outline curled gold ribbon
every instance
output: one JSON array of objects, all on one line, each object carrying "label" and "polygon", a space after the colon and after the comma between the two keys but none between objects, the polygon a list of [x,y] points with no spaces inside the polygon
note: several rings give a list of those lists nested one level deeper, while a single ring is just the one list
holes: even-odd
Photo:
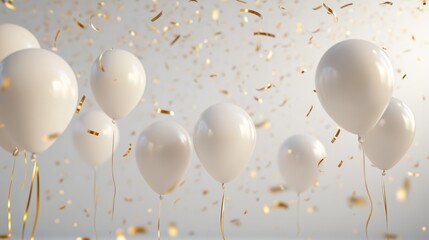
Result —
[{"label": "curled gold ribbon", "polygon": [[98,203],[97,194],[96,176],[96,170],[94,167],[93,172],[93,199],[94,203],[93,218],[93,225],[96,238],[98,240],[98,235],[96,222],[97,204]]},{"label": "curled gold ribbon", "polygon": [[163,197],[161,194],[160,197],[158,211],[157,227],[157,234],[158,238],[156,239],[161,240],[160,224],[161,220],[161,211],[163,199]]},{"label": "curled gold ribbon", "polygon": [[363,144],[363,138],[362,140],[360,136],[359,139],[360,139],[359,141],[361,146],[363,159],[363,175],[365,187],[369,201],[370,201],[370,210],[366,223],[365,229],[366,239],[368,239],[368,227],[372,216],[373,210],[373,203],[372,199],[367,182],[366,173],[366,163],[365,152]]},{"label": "curled gold ribbon", "polygon": [[389,232],[388,215],[388,211],[387,200],[385,184],[384,177],[386,175],[386,171],[384,170],[382,174],[382,192],[384,205],[385,215],[386,232],[387,235]]},{"label": "curled gold ribbon", "polygon": [[26,150],[24,150],[24,179],[22,185],[22,189],[24,189],[27,177],[27,174],[28,170],[27,172],[28,166],[27,168],[28,164]]},{"label": "curled gold ribbon", "polygon": [[225,196],[225,183],[222,183],[222,196],[220,212],[220,229],[222,237],[222,240],[225,240],[224,227],[224,212]]},{"label": "curled gold ribbon", "polygon": [[111,166],[111,172],[113,184],[113,192],[112,209],[112,221],[114,218],[115,209],[116,193],[116,183],[114,173],[114,152],[115,134],[115,122],[116,121],[112,120],[113,125],[112,129],[113,133],[112,140],[112,153]]},{"label": "curled gold ribbon", "polygon": [[39,169],[37,161],[35,157],[36,156],[33,156],[34,164],[31,181],[29,193],[26,207],[25,212],[23,218],[22,239],[23,240],[24,240],[25,231],[29,208],[30,206],[32,194],[34,183],[35,177],[37,182],[36,189],[36,208],[35,217],[31,234],[31,240],[34,240],[34,237],[37,225],[39,211],[40,203],[40,184]]}]

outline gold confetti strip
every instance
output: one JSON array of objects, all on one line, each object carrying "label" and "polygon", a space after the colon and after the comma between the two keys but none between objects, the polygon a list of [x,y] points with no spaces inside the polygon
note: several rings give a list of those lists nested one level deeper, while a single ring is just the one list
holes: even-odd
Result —
[{"label": "gold confetti strip", "polygon": [[336,167],[341,168],[343,164],[343,160],[341,160],[338,165],[338,166]]},{"label": "gold confetti strip", "polygon": [[347,4],[346,4],[340,7],[340,9],[346,8],[353,5],[353,3],[349,3]]},{"label": "gold confetti strip", "polygon": [[335,12],[329,7],[324,3],[323,2],[323,7],[326,9],[328,14],[333,15],[336,21],[337,22],[338,22],[338,18]]},{"label": "gold confetti strip", "polygon": [[62,205],[59,209],[60,210],[64,210],[66,207],[66,205]]},{"label": "gold confetti strip", "polygon": [[235,0],[238,2],[245,4],[246,4],[248,3],[242,0]]},{"label": "gold confetti strip", "polygon": [[53,44],[55,49],[57,49],[57,41],[61,30],[59,29],[58,29],[55,36],[54,40],[54,44]]},{"label": "gold confetti strip", "polygon": [[217,74],[212,74],[208,77],[212,78],[217,77]]},{"label": "gold confetti strip", "polygon": [[334,137],[332,138],[331,143],[334,143],[337,139],[341,131],[341,129],[338,129]]},{"label": "gold confetti strip", "polygon": [[102,62],[102,58],[104,54],[106,51],[106,50],[102,52],[99,56],[98,61],[99,69],[103,72],[105,72],[105,70]]},{"label": "gold confetti strip", "polygon": [[263,210],[264,214],[269,214],[270,213],[270,209],[268,205],[266,203],[263,207]]},{"label": "gold confetti strip", "polygon": [[92,15],[90,18],[90,25],[92,29],[98,32],[100,31],[100,28],[96,27],[93,23],[92,21],[93,17],[97,16],[96,15]]},{"label": "gold confetti strip", "polygon": [[315,213],[318,209],[318,207],[316,206],[310,206],[307,208],[307,212],[310,213]]},{"label": "gold confetti strip", "polygon": [[228,96],[230,95],[229,91],[225,89],[221,89],[220,91],[223,95]]},{"label": "gold confetti strip", "polygon": [[77,107],[76,108],[76,113],[79,113],[80,112],[84,102],[85,102],[86,98],[86,97],[87,96],[83,95]]},{"label": "gold confetti strip", "polygon": [[87,130],[87,134],[88,133],[92,135],[99,136],[99,132],[97,132],[93,130]]},{"label": "gold confetti strip", "polygon": [[313,110],[313,106],[312,104],[306,115],[306,117],[308,117],[312,111]]},{"label": "gold confetti strip", "polygon": [[261,14],[262,13],[257,12],[257,11],[245,8],[241,9],[240,8],[240,12],[249,13],[253,14],[261,18],[262,20],[263,18]]},{"label": "gold confetti strip", "polygon": [[285,191],[286,190],[284,186],[282,185],[276,185],[269,188],[269,190],[270,193],[280,193]]},{"label": "gold confetti strip", "polygon": [[326,158],[327,157],[323,158],[318,162],[317,167],[320,167],[321,163],[323,163]]},{"label": "gold confetti strip", "polygon": [[387,1],[379,4],[382,5],[391,5],[389,6],[393,5],[393,2]]},{"label": "gold confetti strip", "polygon": [[128,235],[134,236],[133,235],[143,234],[147,233],[147,231],[146,227],[142,226],[131,226],[127,228]]},{"label": "gold confetti strip", "polygon": [[158,108],[154,110],[156,111],[155,112],[162,114],[164,114],[174,116],[174,111],[163,109]]},{"label": "gold confetti strip", "polygon": [[263,100],[261,98],[254,96],[254,99],[259,103],[263,103]]},{"label": "gold confetti strip", "polygon": [[288,209],[289,207],[287,203],[279,201],[275,201],[273,204],[273,205],[275,208],[279,208]]},{"label": "gold confetti strip", "polygon": [[82,29],[85,29],[85,25],[80,22],[80,21],[75,18],[74,19],[74,23],[79,27]]},{"label": "gold confetti strip", "polygon": [[362,207],[366,205],[366,198],[362,197],[360,197],[356,196],[356,192],[353,192],[352,196],[350,198],[349,196],[348,202],[350,207],[356,206],[358,207]]},{"label": "gold confetti strip", "polygon": [[265,120],[261,122],[255,124],[255,128],[264,128],[266,129],[271,127],[271,121],[267,120]]},{"label": "gold confetti strip", "polygon": [[19,151],[18,147],[15,147],[15,148],[12,155],[14,156],[18,156],[19,155]]},{"label": "gold confetti strip", "polygon": [[408,178],[405,178],[401,186],[396,192],[396,197],[398,202],[405,202],[407,200],[409,191],[410,189],[410,182]]},{"label": "gold confetti strip", "polygon": [[170,44],[170,45],[174,45],[179,39],[181,36],[179,33],[177,36],[176,34],[176,36]]},{"label": "gold confetti strip", "polygon": [[163,12],[162,11],[150,20],[152,21],[150,22],[155,22],[156,21],[162,16]]},{"label": "gold confetti strip", "polygon": [[11,10],[15,11],[17,9],[16,6],[13,5],[13,0],[2,0],[3,3],[5,7],[6,7]]},{"label": "gold confetti strip", "polygon": [[270,83],[267,84],[261,87],[256,89],[258,91],[262,91],[267,90],[273,87],[274,87],[276,86]]},{"label": "gold confetti strip", "polygon": [[390,240],[399,239],[399,236],[396,234],[390,233],[386,233],[385,232],[384,237],[386,240]]},{"label": "gold confetti strip", "polygon": [[92,240],[88,237],[82,236],[81,237],[77,237],[76,240]]},{"label": "gold confetti strip", "polygon": [[230,220],[230,223],[238,227],[239,226],[241,226],[241,222],[240,219],[234,219]]},{"label": "gold confetti strip", "polygon": [[407,74],[405,74],[402,76],[402,80],[404,80],[406,78]]},{"label": "gold confetti strip", "polygon": [[126,157],[131,153],[132,148],[132,144],[129,144],[127,151],[121,156]]},{"label": "gold confetti strip", "polygon": [[177,237],[178,235],[178,229],[175,223],[170,223],[168,227],[168,233],[170,237]]},{"label": "gold confetti strip", "polygon": [[322,8],[322,5],[317,6],[312,8],[314,10],[318,10]]},{"label": "gold confetti strip", "polygon": [[258,31],[260,32],[255,32],[252,34],[256,36],[257,35],[270,37],[275,38],[275,35],[267,32],[262,32]]},{"label": "gold confetti strip", "polygon": [[49,134],[42,137],[42,140],[46,142],[52,141],[59,137],[60,134],[58,133],[51,133],[53,134]]},{"label": "gold confetti strip", "polygon": [[7,90],[10,86],[10,79],[8,78],[4,78],[1,86],[1,89],[3,92]]},{"label": "gold confetti strip", "polygon": [[419,173],[415,172],[408,172],[408,176],[417,177],[421,176],[420,175]]}]

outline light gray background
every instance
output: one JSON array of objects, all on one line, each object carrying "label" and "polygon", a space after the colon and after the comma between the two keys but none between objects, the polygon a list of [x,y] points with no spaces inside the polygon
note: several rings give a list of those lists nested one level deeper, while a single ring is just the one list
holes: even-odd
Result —
[{"label": "light gray background", "polygon": [[[423,96],[428,96],[429,10],[421,1],[394,1],[393,6],[379,4],[383,1],[355,1],[353,6],[342,9],[339,7],[351,1],[325,1],[338,15],[338,22],[323,9],[314,10],[322,1],[249,1],[245,4],[232,0],[188,2],[188,0],[132,1],[105,1],[105,7],[99,8],[98,1],[23,0],[15,2],[17,12],[0,6],[0,21],[23,25],[35,34],[44,48],[52,48],[56,30],[61,29],[57,44],[59,54],[68,61],[78,76],[80,95],[88,96],[81,112],[98,108],[88,83],[90,65],[105,48],[121,48],[131,51],[140,58],[147,72],[147,87],[141,103],[129,116],[119,122],[121,137],[116,158],[116,173],[118,188],[116,216],[113,223],[108,213],[111,206],[112,188],[109,163],[100,168],[98,177],[100,200],[98,216],[98,233],[106,239],[114,239],[116,229],[121,228],[126,232],[128,225],[146,226],[148,233],[139,238],[155,239],[158,197],[144,182],[137,169],[133,153],[127,158],[121,158],[130,142],[134,145],[140,132],[151,123],[163,119],[172,119],[186,127],[191,133],[199,114],[210,105],[225,101],[235,103],[246,109],[256,123],[266,120],[272,121],[271,127],[257,129],[258,141],[254,155],[245,171],[227,187],[227,199],[225,212],[226,234],[230,239],[277,239],[294,238],[296,233],[296,195],[289,191],[275,194],[269,193],[269,188],[283,183],[277,171],[276,157],[279,146],[287,137],[297,133],[310,133],[319,138],[327,148],[328,155],[320,181],[320,186],[305,193],[302,198],[307,200],[301,204],[301,237],[307,239],[362,239],[369,206],[349,208],[348,199],[354,191],[359,196],[365,196],[362,174],[361,157],[356,137],[343,130],[334,145],[330,143],[337,127],[324,111],[313,92],[315,68],[322,54],[332,45],[339,41],[350,38],[366,39],[386,48],[396,71],[396,84],[394,96],[403,99],[415,113],[417,128],[416,138],[408,153],[400,163],[388,173],[387,189],[388,193],[391,232],[403,239],[427,239],[429,233],[421,230],[423,226],[429,226],[428,190],[429,176],[428,147],[428,103]],[[39,239],[58,238],[74,239],[79,236],[93,236],[92,218],[85,215],[84,208],[92,209],[92,170],[76,155],[69,128],[48,151],[39,155],[42,192],[41,212],[37,234]],[[222,188],[204,171],[195,155],[183,185],[166,198],[162,214],[163,236],[168,239],[168,224],[175,221],[181,239],[220,238],[218,225],[219,203]],[[368,166],[368,178],[375,205],[374,215],[369,228],[371,239],[383,238],[384,230],[384,217],[380,184],[380,170]],[[12,197],[14,239],[20,238],[21,225],[28,189],[21,189],[24,174],[22,155],[17,158],[16,175]],[[0,198],[0,219],[1,233],[6,231],[6,211],[7,189],[13,158],[1,151]],[[411,184],[408,200],[399,204],[395,194],[407,176]],[[289,210],[271,208],[270,214],[264,214],[262,206],[278,201],[288,202]],[[89,16],[99,12],[108,14],[110,20],[92,19],[101,32],[93,31],[89,24]],[[156,107],[174,110],[174,117],[154,113]],[[263,18],[240,12],[240,8],[254,9],[263,14]],[[264,31],[276,34],[276,38],[253,36],[254,31]],[[261,92],[255,89],[271,82],[277,87]],[[73,21],[73,17],[82,22],[87,28],[81,30]],[[154,24],[149,20],[163,10],[163,15]],[[221,13],[217,21],[213,20],[212,13],[216,8]],[[240,219],[241,227],[230,224],[231,219]],[[307,208],[313,206],[319,208],[315,213],[308,213]],[[315,108],[307,119],[305,115],[312,104]],[[420,177],[408,177],[408,172],[419,172]],[[182,35],[174,45],[170,45],[176,34]],[[73,202],[63,210],[58,209],[69,200]],[[339,160],[344,160],[343,168],[336,168]],[[28,226],[32,226],[33,204]],[[258,53],[255,49],[258,41],[262,46]],[[229,97],[222,94],[223,89],[229,91]],[[129,34],[131,30],[137,32],[135,38]],[[289,100],[285,106],[279,106],[285,99]],[[255,101],[254,96],[261,98],[263,103]],[[271,50],[273,58],[265,60]],[[172,21],[180,23],[178,27],[171,25]],[[297,31],[298,24],[302,24],[302,31]],[[130,203],[123,198],[132,198]]]}]

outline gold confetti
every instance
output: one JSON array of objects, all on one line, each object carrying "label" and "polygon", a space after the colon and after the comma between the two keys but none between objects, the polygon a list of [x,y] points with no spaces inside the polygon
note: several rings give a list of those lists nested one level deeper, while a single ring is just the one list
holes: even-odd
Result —
[{"label": "gold confetti", "polygon": [[419,173],[415,172],[408,172],[408,176],[417,177],[421,176],[420,175]]},{"label": "gold confetti", "polygon": [[426,0],[422,0],[422,4],[425,5],[426,5]]},{"label": "gold confetti", "polygon": [[19,151],[18,147],[15,147],[15,148],[12,155],[14,156],[18,156],[19,155]]},{"label": "gold confetti", "polygon": [[87,130],[87,134],[88,133],[95,136],[99,136],[99,132],[92,130]]},{"label": "gold confetti", "polygon": [[353,3],[349,3],[347,4],[346,4],[340,7],[340,9],[342,9],[353,5]]},{"label": "gold confetti", "polygon": [[147,231],[146,227],[142,226],[131,226],[129,227],[128,227],[127,231],[129,235],[134,236],[132,235],[143,234],[147,232]]},{"label": "gold confetti", "polygon": [[5,7],[6,7],[11,10],[15,11],[17,9],[16,6],[13,5],[13,0],[2,0],[3,3]]},{"label": "gold confetti", "polygon": [[52,141],[59,137],[60,134],[58,133],[51,133],[53,134],[49,134],[42,137],[42,140],[46,142]]},{"label": "gold confetti", "polygon": [[98,61],[99,69],[103,72],[105,72],[105,70],[102,62],[102,58],[104,54],[106,51],[106,50],[102,52],[99,56]]},{"label": "gold confetti", "polygon": [[156,21],[162,16],[163,12],[161,10],[161,12],[156,15],[156,16],[151,19],[151,22],[155,22]]},{"label": "gold confetti", "polygon": [[273,84],[269,83],[261,87],[256,89],[258,91],[262,91],[267,90],[273,87],[275,87]]},{"label": "gold confetti", "polygon": [[229,91],[225,89],[221,89],[220,91],[223,95],[228,96],[230,95]]},{"label": "gold confetti", "polygon": [[354,206],[361,207],[366,205],[366,198],[362,197],[360,197],[356,196],[356,192],[353,192],[352,196],[348,198],[349,206],[352,207]]},{"label": "gold confetti", "polygon": [[179,39],[181,36],[179,33],[177,36],[176,34],[176,36],[170,44],[170,45],[174,45]]},{"label": "gold confetti", "polygon": [[318,209],[318,207],[316,206],[310,206],[307,208],[307,212],[310,213],[315,213]]},{"label": "gold confetti", "polygon": [[175,223],[170,223],[168,227],[168,232],[170,237],[177,237],[178,235],[178,231],[177,227]]},{"label": "gold confetti", "polygon": [[262,14],[254,10],[244,8],[239,10],[241,11],[239,12],[249,13],[253,14],[261,18],[262,19],[263,19],[262,15],[260,15]]},{"label": "gold confetti", "polygon": [[261,122],[255,124],[255,128],[264,128],[266,129],[271,127],[271,121],[267,120],[265,120]]},{"label": "gold confetti", "polygon": [[88,237],[77,237],[76,240],[92,240]]},{"label": "gold confetti", "polygon": [[253,35],[257,35],[270,37],[275,38],[275,35],[267,32],[262,32],[258,31],[260,32],[254,32]]},{"label": "gold confetti", "polygon": [[308,117],[312,111],[313,110],[313,106],[312,104],[306,115],[306,117]]},{"label": "gold confetti", "polygon": [[334,143],[337,139],[341,131],[341,129],[338,129],[334,137],[332,138],[331,143]]},{"label": "gold confetti", "polygon": [[384,236],[385,239],[388,240],[392,240],[397,239],[399,238],[397,234],[389,233],[385,233]]},{"label": "gold confetti", "polygon": [[336,21],[337,22],[338,22],[338,18],[335,12],[329,7],[324,3],[323,2],[323,7],[328,11],[326,12],[330,15],[333,15]]},{"label": "gold confetti", "polygon": [[241,222],[240,219],[233,219],[229,222],[232,224],[238,227],[239,226],[241,226]]},{"label": "gold confetti", "polygon": [[218,9],[213,9],[212,12],[212,20],[217,21],[219,20],[220,14],[220,10]]},{"label": "gold confetti", "polygon": [[3,92],[7,90],[10,86],[10,79],[8,78],[4,78],[2,84],[1,89]]},{"label": "gold confetti", "polygon": [[269,188],[269,190],[270,193],[278,193],[283,192],[285,191],[285,187],[282,185],[276,185]]},{"label": "gold confetti", "polygon": [[304,74],[307,70],[308,69],[303,69],[299,72],[302,74]]},{"label": "gold confetti", "polygon": [[76,108],[76,113],[79,113],[80,112],[84,102],[85,102],[86,98],[86,97],[87,96],[83,95],[77,107]]},{"label": "gold confetti", "polygon": [[254,96],[254,99],[259,103],[263,103],[263,100],[261,98]]},{"label": "gold confetti", "polygon": [[317,167],[321,167],[320,166],[324,161],[326,158],[327,157],[323,158],[318,162]]},{"label": "gold confetti", "polygon": [[55,36],[54,40],[54,44],[53,44],[55,49],[57,49],[57,41],[61,30],[59,29],[58,29]]},{"label": "gold confetti", "polygon": [[93,23],[92,20],[94,16],[95,18],[95,15],[92,15],[90,18],[90,25],[92,29],[98,32],[100,31],[100,28],[96,27]]},{"label": "gold confetti", "polygon": [[116,231],[116,240],[126,240],[126,238],[123,230],[121,229],[123,228],[118,228]]},{"label": "gold confetti", "polygon": [[341,168],[343,164],[343,160],[341,160],[338,165],[338,166],[336,167]]},{"label": "gold confetti", "polygon": [[217,77],[217,74],[212,74],[208,77],[212,78]]},{"label": "gold confetti", "polygon": [[393,2],[387,1],[385,2],[379,4],[381,5],[393,5]]},{"label": "gold confetti", "polygon": [[289,208],[288,204],[280,201],[275,201],[273,204],[274,207],[279,208],[287,209]]},{"label": "gold confetti", "polygon": [[121,156],[126,157],[131,153],[132,148],[132,144],[129,144],[127,151]]},{"label": "gold confetti", "polygon": [[64,210],[66,207],[66,205],[62,205],[59,209],[60,210]]},{"label": "gold confetti", "polygon": [[322,5],[317,6],[312,8],[314,10],[318,10],[322,8]]},{"label": "gold confetti", "polygon": [[269,214],[270,213],[270,209],[268,205],[266,203],[263,207],[263,210],[264,214]]},{"label": "gold confetti", "polygon": [[155,112],[162,114],[164,114],[174,116],[174,111],[163,109],[158,108],[154,110],[156,111]]},{"label": "gold confetti", "polygon": [[74,23],[79,27],[82,29],[85,29],[85,25],[83,24],[75,18],[74,19]]},{"label": "gold confetti", "polygon": [[402,80],[404,80],[406,78],[407,74],[405,74],[402,76]]},{"label": "gold confetti", "polygon": [[410,182],[408,178],[404,178],[404,180],[401,186],[396,192],[396,197],[398,202],[405,202],[407,200],[409,191],[410,189]]}]

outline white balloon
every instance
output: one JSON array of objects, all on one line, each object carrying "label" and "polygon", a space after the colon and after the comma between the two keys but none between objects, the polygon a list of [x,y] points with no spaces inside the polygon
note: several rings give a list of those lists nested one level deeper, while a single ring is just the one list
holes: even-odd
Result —
[{"label": "white balloon", "polygon": [[299,134],[300,135],[295,135],[287,139],[282,145],[279,151],[278,158],[278,164],[280,172],[286,182],[288,187],[298,193],[301,193],[307,190],[317,179],[319,175],[318,163],[321,159],[326,158],[326,152],[322,143],[314,137],[309,135]]},{"label": "white balloon", "polygon": [[[116,149],[119,141],[119,129],[105,113],[99,110],[87,112],[73,123],[73,130],[72,134],[74,145],[82,160],[89,164],[91,166],[95,168],[101,165],[111,157],[111,151],[113,139],[113,133],[115,136],[114,149]],[[88,133],[88,129],[99,133],[98,136]]]},{"label": "white balloon", "polygon": [[8,132],[12,137],[20,149],[25,149],[32,153],[39,153],[44,151],[54,143],[57,137],[61,135],[70,122],[75,111],[78,97],[78,87],[74,72],[68,64],[60,57],[54,53],[43,49],[25,49],[12,54],[5,58],[0,65],[0,78],[4,81],[9,81],[10,86],[5,90],[0,92],[0,114]]},{"label": "white balloon", "polygon": [[138,167],[144,179],[154,191],[161,195],[164,195],[173,191],[177,185],[181,182],[189,166],[192,156],[192,144],[189,135],[185,129],[177,123],[170,121],[161,121],[153,124],[146,128],[141,134],[137,143],[136,150],[136,159]]},{"label": "white balloon", "polygon": [[322,105],[326,111],[338,125],[350,132],[356,134],[363,134],[375,125],[381,117],[387,106],[392,95],[394,83],[394,72],[390,61],[383,49],[369,42],[362,40],[345,40],[331,47],[323,56],[318,65],[315,80],[317,94]]},{"label": "white balloon", "polygon": [[202,164],[211,176],[219,182],[224,183],[229,182],[238,176],[245,167],[252,156],[255,147],[256,139],[256,133],[254,124],[251,118],[246,111],[235,105],[227,103],[222,103],[211,106],[203,112],[195,126],[194,133],[194,144],[196,152]]},{"label": "white balloon", "polygon": [[11,137],[4,127],[2,128],[0,128],[0,147],[9,153],[13,153],[14,152],[17,145]]},{"label": "white balloon", "polygon": [[23,49],[34,48],[41,48],[38,41],[31,32],[24,28],[20,26],[12,24],[0,24],[0,37],[1,41],[0,46],[0,62],[9,55],[15,52]]},{"label": "white balloon", "polygon": [[132,54],[124,50],[116,49],[104,51],[101,58],[97,58],[92,66],[90,79],[92,91],[97,102],[106,114],[115,120],[123,118],[131,112],[137,105],[143,96],[146,83],[146,78],[145,71],[139,59]]},{"label": "white balloon", "polygon": [[372,163],[378,168],[382,170],[388,170],[398,163],[408,150],[413,141],[415,133],[415,121],[414,116],[410,108],[402,101],[393,97],[391,101],[379,122],[369,131],[364,136],[363,146],[366,154]]}]

